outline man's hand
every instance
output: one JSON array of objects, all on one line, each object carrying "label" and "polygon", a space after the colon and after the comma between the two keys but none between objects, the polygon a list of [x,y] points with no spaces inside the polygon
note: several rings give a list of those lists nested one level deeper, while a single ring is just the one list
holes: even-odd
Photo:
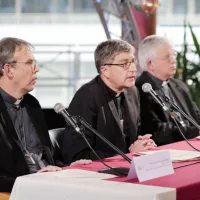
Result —
[{"label": "man's hand", "polygon": [[151,138],[152,136],[152,134],[146,134],[142,136],[140,135],[138,136],[138,140],[143,140],[147,139],[147,140]]},{"label": "man's hand", "polygon": [[157,146],[153,140],[149,138],[153,135],[149,134],[147,134],[143,136],[138,136],[138,140],[137,140],[132,144],[131,145],[129,148],[129,150],[131,153],[140,152],[138,151],[143,151],[155,148]]},{"label": "man's hand", "polygon": [[50,172],[61,171],[62,169],[62,168],[55,166],[53,166],[49,165],[39,170],[38,173],[43,172]]},{"label": "man's hand", "polygon": [[153,140],[149,138],[153,137],[152,136],[152,134],[146,134],[142,136],[140,135],[138,136],[138,140],[149,140],[149,143],[153,143],[151,144],[154,145],[155,148],[157,146]]},{"label": "man's hand", "polygon": [[92,162],[92,160],[82,159],[81,160],[77,160],[77,161],[71,163],[70,166],[81,165],[85,165],[93,163]]}]

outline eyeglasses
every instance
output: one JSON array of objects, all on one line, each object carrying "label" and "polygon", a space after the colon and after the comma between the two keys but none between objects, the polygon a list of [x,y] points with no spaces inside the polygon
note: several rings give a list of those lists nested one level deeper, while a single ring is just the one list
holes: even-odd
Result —
[{"label": "eyeglasses", "polygon": [[36,64],[37,66],[37,62],[34,58],[33,60],[29,60],[25,62],[20,62],[16,61],[8,62],[8,64],[13,64],[20,63],[24,63],[24,64],[29,66],[33,69],[35,69]]},{"label": "eyeglasses", "polygon": [[172,59],[176,59],[177,57],[177,52],[174,52],[174,53],[166,55],[164,58],[155,58],[161,60],[166,60],[170,61]]},{"label": "eyeglasses", "polygon": [[125,70],[127,70],[131,67],[129,66],[136,65],[137,65],[137,59],[133,59],[131,62],[127,62],[119,64],[114,64],[116,63],[110,64],[112,63],[104,64],[105,65],[112,65],[121,67]]}]

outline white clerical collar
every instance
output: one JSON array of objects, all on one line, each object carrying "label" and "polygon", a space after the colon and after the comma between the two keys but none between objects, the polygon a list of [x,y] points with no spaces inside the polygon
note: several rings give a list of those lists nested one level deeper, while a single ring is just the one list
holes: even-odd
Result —
[{"label": "white clerical collar", "polygon": [[21,99],[17,99],[14,104],[17,105],[21,104],[19,103],[23,100],[23,96]]},{"label": "white clerical collar", "polygon": [[169,80],[165,80],[167,81],[163,81],[162,85],[163,87],[167,85],[169,82]]}]

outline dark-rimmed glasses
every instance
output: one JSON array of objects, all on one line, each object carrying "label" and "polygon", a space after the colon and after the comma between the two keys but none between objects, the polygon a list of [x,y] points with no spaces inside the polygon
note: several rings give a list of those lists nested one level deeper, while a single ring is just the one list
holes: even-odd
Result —
[{"label": "dark-rimmed glasses", "polygon": [[104,66],[107,65],[112,65],[121,67],[125,70],[128,70],[129,69],[131,65],[137,65],[137,59],[133,59],[131,62],[119,63],[120,64],[114,63],[108,63],[104,64]]}]

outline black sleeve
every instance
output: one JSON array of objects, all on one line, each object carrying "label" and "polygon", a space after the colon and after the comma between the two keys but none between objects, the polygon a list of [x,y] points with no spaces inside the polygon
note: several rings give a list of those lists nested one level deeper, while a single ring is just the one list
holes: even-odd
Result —
[{"label": "black sleeve", "polygon": [[[94,95],[90,89],[84,86],[80,89],[77,92],[72,100],[72,101],[68,109],[69,113],[73,116],[80,116],[87,122],[95,129],[97,129],[98,111]],[[97,159],[86,143],[83,138],[70,127],[67,124],[66,128],[66,132],[64,140],[63,149],[62,153],[63,153],[64,162],[65,164],[69,164],[74,161],[76,160],[83,159],[90,159],[95,160]],[[89,131],[84,131],[86,137],[88,141],[93,148],[95,147],[96,137],[94,134]],[[100,151],[96,151],[96,152],[101,158],[106,157],[113,156],[113,154]]]},{"label": "black sleeve", "polygon": [[10,177],[1,175],[0,175],[0,192],[11,192],[12,190],[13,184],[14,186],[15,178]]},{"label": "black sleeve", "polygon": [[43,146],[46,153],[46,159],[48,160],[48,164],[57,166],[62,167],[65,165],[62,163],[61,152],[57,152],[54,148],[51,142],[50,137],[48,131],[47,125],[46,124],[44,115],[43,111],[39,102],[36,98],[29,94],[26,94],[26,97],[27,101],[32,108],[35,108],[35,115],[36,117],[31,120],[37,120],[36,125],[38,125],[41,130],[42,130],[41,132],[43,140]]},{"label": "black sleeve", "polygon": [[9,138],[9,135],[8,126],[5,125],[6,121],[4,117],[1,112],[0,123],[0,192],[11,192],[16,177],[13,172],[12,159],[12,153],[10,147],[11,143],[8,138]]},{"label": "black sleeve", "polygon": [[193,118],[195,119],[198,124],[200,124],[200,111],[198,107],[194,101],[188,87],[187,86],[184,82],[178,80],[181,85],[184,92],[184,95],[187,99],[188,97],[188,100],[191,104],[191,108],[190,108],[194,114]]}]

